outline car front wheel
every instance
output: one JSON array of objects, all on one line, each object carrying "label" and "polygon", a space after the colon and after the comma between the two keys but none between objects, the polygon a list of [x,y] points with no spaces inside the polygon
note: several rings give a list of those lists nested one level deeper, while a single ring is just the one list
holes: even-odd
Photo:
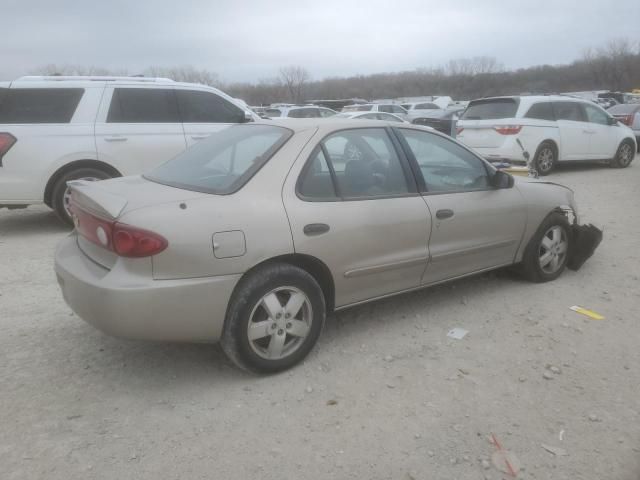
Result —
[{"label": "car front wheel", "polygon": [[314,278],[304,270],[290,264],[278,264],[263,265],[243,278],[234,293],[230,302],[221,341],[222,348],[229,358],[239,367],[258,373],[271,373],[287,369],[298,363],[308,354],[315,344],[321,332],[325,318],[325,300],[322,290]]},{"label": "car front wheel", "polygon": [[566,266],[571,246],[571,230],[568,220],[563,214],[553,212],[543,221],[531,239],[524,253],[521,268],[523,274],[528,280],[538,283],[554,280],[561,275]]},{"label": "car front wheel", "polygon": [[633,159],[635,155],[635,150],[633,142],[629,140],[624,140],[621,144],[617,150],[616,155],[610,165],[617,168],[625,168],[629,166]]}]

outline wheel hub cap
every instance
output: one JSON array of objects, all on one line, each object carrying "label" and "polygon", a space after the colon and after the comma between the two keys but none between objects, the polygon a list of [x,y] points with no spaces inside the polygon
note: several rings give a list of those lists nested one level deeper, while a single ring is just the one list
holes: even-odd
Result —
[{"label": "wheel hub cap", "polygon": [[538,262],[541,268],[545,273],[552,274],[558,271],[563,265],[567,256],[568,242],[566,232],[561,226],[553,226],[547,230],[542,238],[539,248]]}]

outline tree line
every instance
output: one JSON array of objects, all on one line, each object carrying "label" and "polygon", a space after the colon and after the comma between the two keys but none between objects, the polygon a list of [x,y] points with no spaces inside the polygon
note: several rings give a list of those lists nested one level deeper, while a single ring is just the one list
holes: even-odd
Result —
[{"label": "tree line", "polygon": [[[309,71],[302,66],[295,65],[282,67],[273,78],[249,82],[226,83],[215,72],[190,66],[174,67],[150,67],[141,72],[145,76],[167,77],[179,81],[199,83],[217,87],[234,97],[242,99],[251,105],[262,105],[280,102],[301,103],[316,99],[332,99],[355,98],[370,99],[433,95],[449,95],[455,99],[466,100],[487,96],[529,93],[552,93],[589,90],[629,91],[640,88],[640,43],[624,38],[610,41],[606,45],[586,50],[580,59],[565,65],[543,65],[507,71],[496,58],[486,56],[452,60],[443,66],[399,72],[324,78],[320,80],[312,80]],[[126,70],[112,70],[96,67],[47,65],[36,70],[34,74],[89,75],[130,75]]]}]

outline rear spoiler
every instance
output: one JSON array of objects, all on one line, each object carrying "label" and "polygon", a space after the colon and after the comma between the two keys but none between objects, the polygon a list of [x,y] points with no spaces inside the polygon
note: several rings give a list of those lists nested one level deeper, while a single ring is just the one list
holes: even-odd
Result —
[{"label": "rear spoiler", "polygon": [[111,219],[116,219],[122,212],[127,204],[127,199],[109,192],[103,189],[95,182],[84,180],[73,180],[66,183],[70,189],[72,202],[83,209],[102,217],[107,217]]}]

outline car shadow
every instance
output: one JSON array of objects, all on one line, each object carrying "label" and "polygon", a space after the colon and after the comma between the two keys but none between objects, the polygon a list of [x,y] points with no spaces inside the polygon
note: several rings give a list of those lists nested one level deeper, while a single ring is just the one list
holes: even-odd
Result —
[{"label": "car shadow", "polygon": [[39,235],[53,233],[63,233],[71,231],[71,227],[63,223],[52,210],[50,210],[45,207],[31,207],[24,209],[14,210],[0,209],[0,236],[5,237],[20,237],[32,235]]}]

